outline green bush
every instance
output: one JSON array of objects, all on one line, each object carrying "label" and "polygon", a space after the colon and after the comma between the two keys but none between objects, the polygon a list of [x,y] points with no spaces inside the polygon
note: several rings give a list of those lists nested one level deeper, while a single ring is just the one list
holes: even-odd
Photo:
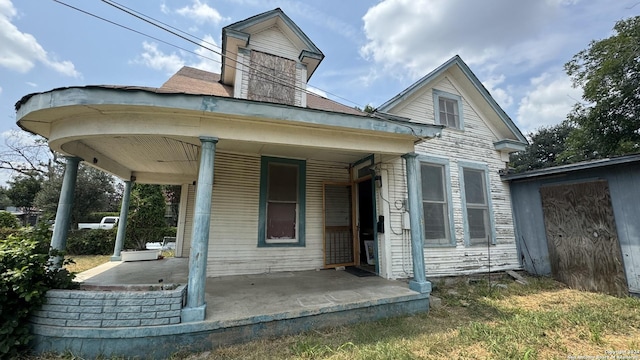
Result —
[{"label": "green bush", "polygon": [[107,255],[112,254],[114,249],[117,230],[117,228],[106,230],[101,229],[79,230],[75,230],[69,231],[66,248],[67,253],[74,255]]},{"label": "green bush", "polygon": [[2,240],[6,239],[11,235],[17,236],[19,234],[24,231],[22,229],[8,228],[0,228],[0,240]]},{"label": "green bush", "polygon": [[20,223],[17,217],[9,212],[7,211],[0,211],[0,228],[5,228],[16,229],[20,227]]},{"label": "green bush", "polygon": [[[44,224],[38,228],[24,231],[0,241],[0,324],[0,358],[14,358],[27,349],[31,338],[28,321],[34,311],[38,310],[45,301],[45,295],[48,290],[54,288],[66,289],[76,287],[72,280],[74,275],[63,269],[53,269],[49,260],[49,250],[48,246],[50,233]],[[51,255],[60,255],[58,252]]]}]

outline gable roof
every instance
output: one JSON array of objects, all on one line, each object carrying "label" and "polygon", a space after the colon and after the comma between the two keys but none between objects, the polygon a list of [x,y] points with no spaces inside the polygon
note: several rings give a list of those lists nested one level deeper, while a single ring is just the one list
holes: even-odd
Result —
[{"label": "gable roof", "polygon": [[307,65],[307,80],[310,78],[325,56],[311,40],[279,7],[275,9],[262,13],[226,26],[222,30],[222,62],[221,79],[224,84],[233,84],[236,65],[236,57],[240,48],[243,48],[249,45],[251,40],[251,35],[259,32],[273,26],[277,26],[293,42],[300,52],[298,56],[298,60]]},{"label": "gable roof", "polygon": [[512,120],[498,104],[488,91],[458,54],[450,59],[431,72],[426,75],[386,102],[379,106],[377,110],[384,112],[388,112],[397,105],[410,97],[424,87],[430,84],[443,73],[455,67],[459,69],[475,91],[479,93],[493,111],[512,134],[515,140],[524,144],[528,143],[525,137]]},{"label": "gable roof", "polygon": [[[188,94],[211,95],[225,97],[233,97],[233,87],[220,83],[220,74],[213,73],[190,67],[184,66],[175,74],[164,83],[160,88],[163,91],[179,92]],[[369,116],[364,112],[312,93],[307,92],[307,108],[354,115]]]}]

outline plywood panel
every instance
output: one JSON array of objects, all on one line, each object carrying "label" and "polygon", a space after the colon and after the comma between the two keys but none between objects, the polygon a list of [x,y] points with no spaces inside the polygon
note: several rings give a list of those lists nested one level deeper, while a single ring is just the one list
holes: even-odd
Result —
[{"label": "plywood panel", "polygon": [[590,182],[549,186],[540,188],[551,267],[554,277],[574,288],[583,290],[603,292],[614,295],[621,296],[628,294],[628,292],[608,186],[607,181],[595,181]]}]

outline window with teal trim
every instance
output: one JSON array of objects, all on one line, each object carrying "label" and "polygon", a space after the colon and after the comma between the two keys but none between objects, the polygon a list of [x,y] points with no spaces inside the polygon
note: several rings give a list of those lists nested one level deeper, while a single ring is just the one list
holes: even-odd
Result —
[{"label": "window with teal trim", "polygon": [[263,157],[261,163],[260,191],[259,232],[258,246],[264,247],[271,246],[304,246],[305,203],[306,163],[302,160],[267,157]]},{"label": "window with teal trim", "polygon": [[455,245],[453,234],[452,220],[453,214],[451,206],[451,192],[449,178],[448,160],[433,157],[420,156],[422,207],[424,222],[424,246],[428,247],[449,246]]},{"label": "window with teal trim", "polygon": [[488,187],[486,173],[484,170],[475,168],[463,167],[462,173],[464,188],[464,211],[466,219],[466,238],[469,245],[486,245],[492,242],[492,223],[490,207],[487,191]]},{"label": "window with teal trim", "polygon": [[463,119],[462,98],[457,95],[434,89],[433,91],[435,119],[436,124],[444,125],[447,127],[457,129],[463,129]]}]

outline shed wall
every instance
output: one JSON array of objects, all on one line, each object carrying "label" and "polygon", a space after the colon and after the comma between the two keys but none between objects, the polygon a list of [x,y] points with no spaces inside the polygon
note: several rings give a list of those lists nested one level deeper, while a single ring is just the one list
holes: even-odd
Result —
[{"label": "shed wall", "polygon": [[541,275],[551,275],[551,271],[540,194],[540,188],[546,185],[599,180],[604,180],[608,181],[614,215],[629,291],[635,293],[640,293],[640,221],[640,206],[640,164],[624,164],[569,172],[552,176],[541,176],[529,179],[518,179],[511,182],[515,220],[517,225],[517,235],[519,246],[518,252],[525,268],[529,272]]}]

